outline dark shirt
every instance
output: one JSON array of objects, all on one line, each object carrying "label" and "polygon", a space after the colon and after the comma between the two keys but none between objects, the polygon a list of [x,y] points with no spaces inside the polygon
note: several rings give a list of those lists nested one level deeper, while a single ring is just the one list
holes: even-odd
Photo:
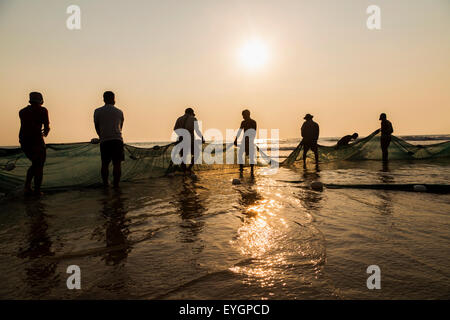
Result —
[{"label": "dark shirt", "polygon": [[304,143],[309,144],[316,144],[319,136],[319,125],[315,122],[312,120],[308,120],[303,123],[303,124],[301,128],[301,134],[303,138]]},{"label": "dark shirt", "polygon": [[245,134],[246,130],[253,129],[256,131],[257,127],[257,124],[255,120],[251,119],[246,119],[248,120],[244,120],[241,122],[240,129],[243,129]]},{"label": "dark shirt", "polygon": [[381,123],[381,135],[384,136],[390,136],[393,132],[393,128],[391,122],[388,120],[382,120]]},{"label": "dark shirt", "polygon": [[[256,134],[257,125],[256,121],[250,118],[249,119],[243,120],[241,123],[237,136],[239,136],[242,130],[244,133],[244,141],[245,151],[248,155],[250,152],[250,147],[254,148],[253,145]],[[251,129],[255,131],[246,133],[246,132]],[[250,141],[252,143],[252,147],[250,143]]]},{"label": "dark shirt", "polygon": [[[239,137],[241,131],[244,131],[245,140],[246,148],[249,143],[250,139],[254,140],[256,136],[256,134],[257,124],[255,120],[251,119],[246,119],[241,122],[240,128],[238,134]],[[251,129],[255,130],[254,132],[250,132],[245,135],[248,130],[249,130]]]},{"label": "dark shirt", "polygon": [[350,144],[349,143],[352,139],[352,135],[347,135],[343,137],[337,142],[337,143],[338,146],[342,146]]},{"label": "dark shirt", "polygon": [[49,121],[48,112],[45,107],[37,106],[32,106],[30,105],[20,110],[19,115],[21,122],[21,126],[19,134],[19,139],[20,143],[37,143],[43,141],[43,137],[42,126],[44,127],[44,131],[48,132],[49,128]]}]

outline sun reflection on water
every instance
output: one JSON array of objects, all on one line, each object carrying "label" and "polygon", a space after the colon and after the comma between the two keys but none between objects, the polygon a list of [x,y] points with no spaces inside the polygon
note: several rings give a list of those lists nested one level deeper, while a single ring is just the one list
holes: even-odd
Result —
[{"label": "sun reflection on water", "polygon": [[257,281],[261,287],[269,287],[274,285],[275,279],[280,278],[281,269],[278,266],[286,264],[285,252],[279,252],[282,247],[282,240],[286,235],[286,229],[288,226],[285,219],[279,217],[278,213],[283,207],[281,203],[274,199],[261,199],[246,207],[243,212],[244,216],[243,225],[237,230],[238,236],[236,240],[231,241],[232,245],[236,247],[242,255],[252,257],[252,265],[237,265],[230,268],[230,271],[249,277],[243,282]]}]

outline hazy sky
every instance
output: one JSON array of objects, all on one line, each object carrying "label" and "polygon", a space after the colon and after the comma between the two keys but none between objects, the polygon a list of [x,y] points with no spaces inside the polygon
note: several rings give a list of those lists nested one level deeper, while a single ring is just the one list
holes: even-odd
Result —
[{"label": "hazy sky", "polygon": [[[124,137],[126,141],[169,140],[176,117],[182,115],[186,106],[193,106],[204,129],[215,128],[222,130],[239,126],[242,108],[249,108],[259,127],[268,129],[279,128],[281,138],[297,137],[304,113],[312,113],[321,128],[321,136],[338,136],[357,131],[364,137],[379,126],[378,114],[385,111],[393,122],[395,134],[450,134],[450,1],[446,0],[370,0],[309,1],[295,0],[201,0],[115,1],[111,0],[59,1],[0,0],[0,78],[1,106],[0,145],[17,145],[19,125],[18,111],[27,104],[29,91],[42,91],[49,112],[52,130],[47,142],[87,141],[96,136],[93,124],[93,110],[102,104],[102,91],[113,90],[116,94],[117,104],[125,113]],[[255,69],[247,68],[239,58],[238,52],[249,40],[257,37],[267,48],[267,63]],[[366,9],[371,3],[381,7],[381,30],[371,31],[366,28]],[[70,31],[66,28],[67,8],[71,3],[81,7],[81,30]]]}]

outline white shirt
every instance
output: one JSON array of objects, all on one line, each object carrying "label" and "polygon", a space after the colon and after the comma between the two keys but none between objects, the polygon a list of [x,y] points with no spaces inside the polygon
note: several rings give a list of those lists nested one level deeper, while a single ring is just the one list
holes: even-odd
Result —
[{"label": "white shirt", "polygon": [[122,134],[122,130],[124,119],[123,112],[119,109],[113,105],[107,104],[102,107],[96,109],[94,113],[94,120],[95,126],[101,142],[112,140],[119,140],[123,141]]}]

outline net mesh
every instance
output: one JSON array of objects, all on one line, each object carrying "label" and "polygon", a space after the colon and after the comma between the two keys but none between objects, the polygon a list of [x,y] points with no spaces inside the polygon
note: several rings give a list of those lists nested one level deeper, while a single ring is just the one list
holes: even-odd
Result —
[{"label": "net mesh", "polygon": [[[346,146],[339,147],[335,146],[318,146],[319,162],[327,162],[347,160],[351,161],[364,160],[382,160],[382,154],[380,144],[380,134],[375,132],[367,137],[359,140]],[[426,145],[413,145],[397,137],[393,136],[388,149],[389,153],[389,160],[413,160],[437,158],[445,158],[450,157],[450,141],[441,143]],[[295,165],[303,161],[303,147],[300,143],[296,148],[281,164],[283,166]],[[307,158],[313,159],[314,155],[311,151],[307,154]]]},{"label": "net mesh", "polygon": [[[63,189],[101,185],[100,171],[101,165],[99,144],[83,143],[74,143],[72,144],[47,144],[47,158],[44,169],[43,189]],[[132,181],[157,177],[161,177],[178,170],[181,166],[173,164],[171,156],[175,143],[162,146],[155,146],[151,148],[142,148],[124,144],[125,160],[122,164],[122,181]],[[27,171],[31,163],[20,148],[0,148],[0,192],[7,193],[23,187]],[[226,167],[237,167],[237,149],[231,144],[209,145],[204,144],[202,149],[208,148],[207,152],[202,152],[201,164],[194,164],[194,170],[208,170]],[[265,165],[260,160],[258,165]]]},{"label": "net mesh", "polygon": [[[93,186],[100,184],[100,149],[98,144],[84,143],[75,143],[71,144],[47,144],[47,159],[44,169],[43,189],[58,189]],[[125,144],[125,160],[122,166],[122,181],[128,181],[160,177],[177,170],[178,166],[174,165],[171,160],[171,154],[174,147],[174,143],[163,146],[157,146],[150,148],[141,148]],[[347,160],[381,160],[381,154],[379,134],[374,133],[347,146],[338,148],[334,146],[319,146],[319,161],[324,162]],[[7,193],[23,187],[27,169],[29,168],[30,162],[19,148],[0,148],[0,192]],[[389,149],[389,156],[391,160],[425,159],[443,157],[450,157],[450,142],[441,143],[423,146],[413,145],[399,138],[393,136]],[[194,166],[194,170],[208,170],[226,167],[236,167],[237,165],[226,163],[237,163],[237,149],[230,144],[224,144],[215,147],[216,152],[203,152],[202,163]],[[300,143],[296,149],[279,165],[284,166],[294,165],[302,161],[302,147]],[[264,151],[257,148],[259,152],[258,165],[277,165],[277,159],[271,159]],[[222,164],[214,164],[213,162],[222,156]],[[232,160],[226,158],[232,149]],[[313,157],[311,151],[307,157]],[[204,144],[204,148],[212,148]]]},{"label": "net mesh", "polygon": [[[100,155],[100,149],[98,144],[84,143],[76,143],[72,144],[47,144],[47,158],[44,169],[44,175],[43,188],[48,189],[54,189],[70,187],[77,187],[92,186],[99,183],[99,172],[101,166]],[[173,145],[167,145],[162,147],[146,148],[141,148],[125,145],[125,160],[122,167],[122,175],[125,180],[131,180],[141,178],[145,178],[156,177],[164,175],[171,162],[170,153]],[[30,162],[22,152],[20,148],[14,149],[10,149],[2,148],[0,152],[0,191],[5,193],[23,185],[27,169],[30,165]]]}]

